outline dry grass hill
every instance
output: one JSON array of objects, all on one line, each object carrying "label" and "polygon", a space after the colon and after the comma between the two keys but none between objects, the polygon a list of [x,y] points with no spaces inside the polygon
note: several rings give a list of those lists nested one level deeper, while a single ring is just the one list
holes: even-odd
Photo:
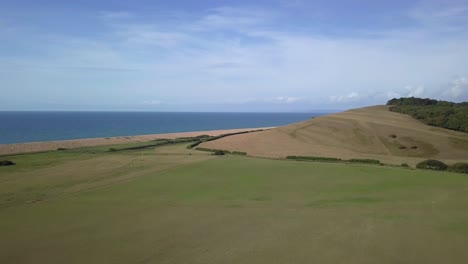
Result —
[{"label": "dry grass hill", "polygon": [[402,163],[407,163],[413,166],[419,161],[429,158],[438,159],[450,164],[459,161],[468,161],[468,134],[435,127],[428,126],[409,116],[389,111],[387,106],[373,106],[315,118],[299,123],[260,132],[233,136],[224,138],[214,141],[204,143],[199,147],[237,151],[243,151],[253,156],[280,158],[290,155],[328,157],[347,159],[356,158],[366,158],[377,159],[384,163],[398,165]]}]

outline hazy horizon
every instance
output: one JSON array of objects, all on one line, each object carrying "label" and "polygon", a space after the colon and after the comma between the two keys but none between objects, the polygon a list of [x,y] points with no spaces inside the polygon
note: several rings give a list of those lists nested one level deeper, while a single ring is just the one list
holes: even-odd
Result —
[{"label": "hazy horizon", "polygon": [[311,112],[321,110],[339,111],[359,107],[384,104],[391,98],[408,96],[425,97],[458,102],[468,100],[468,2],[461,0],[439,1],[310,1],[261,0],[251,1],[156,1],[143,0],[135,2],[121,1],[18,1],[3,1],[0,13],[0,111],[142,111],[171,112]]}]

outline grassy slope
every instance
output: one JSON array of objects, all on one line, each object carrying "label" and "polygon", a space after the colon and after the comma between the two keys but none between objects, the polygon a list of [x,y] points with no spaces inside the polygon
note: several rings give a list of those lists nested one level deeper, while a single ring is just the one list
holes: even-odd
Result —
[{"label": "grassy slope", "polygon": [[[341,113],[316,118],[303,122],[253,134],[239,135],[201,144],[201,147],[241,151],[245,151],[250,155],[272,157],[284,157],[288,155],[335,157],[344,159],[355,158],[369,158],[378,159],[385,163],[394,164],[408,163],[414,165],[423,159],[432,158],[443,160],[450,163],[458,161],[466,161],[468,154],[468,134],[425,125],[409,116],[388,111],[388,106],[378,106],[351,110]],[[395,134],[398,138],[390,138],[390,134]],[[399,149],[404,145],[407,149]],[[417,145],[417,149],[410,148]]]},{"label": "grassy slope", "polygon": [[[107,152],[108,147],[98,147],[30,154],[2,157],[2,159],[13,159],[17,166],[2,167],[0,171],[0,208],[14,206],[29,203],[33,203],[75,193],[118,183],[176,167],[213,158],[205,153],[185,149],[183,144],[166,146],[153,149],[139,151]],[[117,148],[130,145],[114,146]]]},{"label": "grassy slope", "polygon": [[[17,182],[0,190],[0,195],[10,191],[21,197],[26,192],[47,193],[47,198],[35,204],[14,202],[0,208],[0,263],[344,263],[466,263],[468,236],[468,178],[463,175],[373,166],[286,161],[230,156],[218,157],[199,155],[178,145],[122,154],[101,153],[93,170],[89,168],[95,161],[75,153],[51,153],[47,155],[63,155],[55,158],[41,154],[17,156],[18,167],[0,168],[1,183]],[[122,174],[134,173],[140,176],[129,181],[117,182],[100,188],[64,195],[48,192],[50,186],[57,190],[71,190],[75,185],[84,188],[76,178],[82,178],[92,184],[104,174],[107,180],[120,179],[126,163],[134,158],[140,164]],[[173,169],[158,172],[165,165]],[[42,166],[37,164],[51,162]]]}]

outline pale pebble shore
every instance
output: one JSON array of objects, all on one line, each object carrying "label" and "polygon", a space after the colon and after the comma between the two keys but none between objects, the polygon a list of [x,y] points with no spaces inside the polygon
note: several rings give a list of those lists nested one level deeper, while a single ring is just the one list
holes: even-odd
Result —
[{"label": "pale pebble shore", "polygon": [[0,155],[5,155],[27,153],[48,151],[55,150],[62,148],[70,149],[74,148],[113,145],[118,144],[142,142],[146,142],[158,139],[174,139],[182,137],[193,137],[201,135],[205,135],[216,136],[224,134],[265,129],[270,129],[275,127],[265,127],[263,128],[247,128],[237,129],[215,130],[205,131],[183,132],[177,133],[155,134],[131,136],[100,138],[77,139],[71,140],[37,142],[33,142],[13,144],[0,144]]}]

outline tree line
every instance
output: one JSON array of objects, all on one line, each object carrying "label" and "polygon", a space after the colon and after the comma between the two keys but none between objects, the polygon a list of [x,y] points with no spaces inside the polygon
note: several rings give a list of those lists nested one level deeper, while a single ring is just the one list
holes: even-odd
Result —
[{"label": "tree line", "polygon": [[391,105],[390,111],[406,114],[411,116],[429,125],[468,133],[468,102],[457,103],[426,98],[407,97],[405,98],[395,98],[388,101],[386,105]]}]

